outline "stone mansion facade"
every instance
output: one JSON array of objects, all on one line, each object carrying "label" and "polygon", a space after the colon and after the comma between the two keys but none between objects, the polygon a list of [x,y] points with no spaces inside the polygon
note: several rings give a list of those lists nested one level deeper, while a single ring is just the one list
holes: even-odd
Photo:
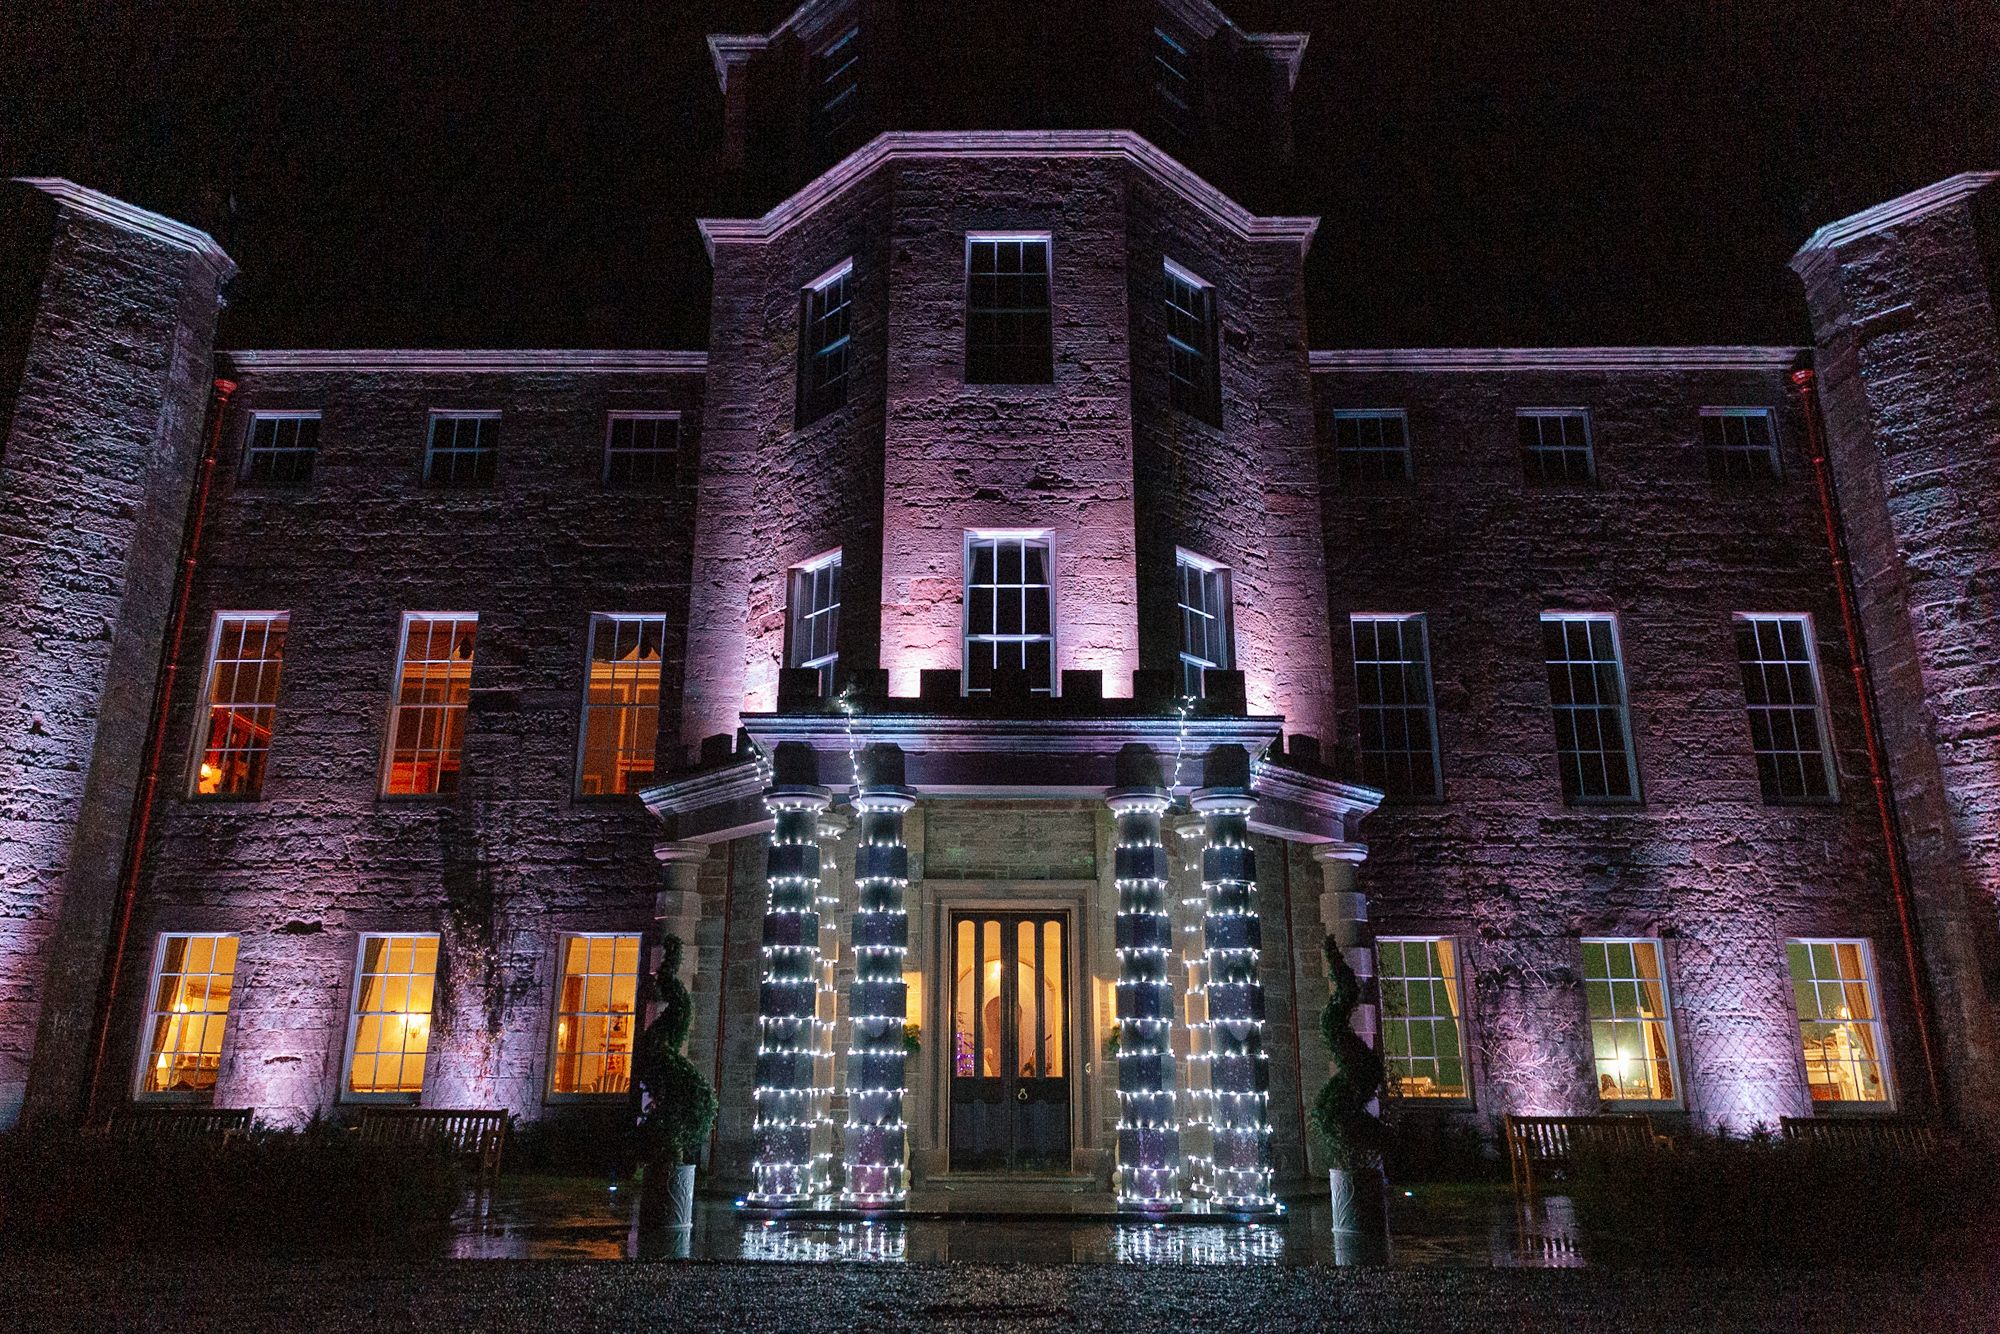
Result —
[{"label": "stone mansion facade", "polygon": [[708,351],[221,350],[213,342],[232,262],[204,233],[61,179],[7,186],[0,337],[0,1124],[97,1118],[125,1102],[212,1102],[285,1124],[371,1102],[506,1109],[527,1120],[624,1116],[661,932],[680,935],[697,1012],[690,1052],[722,1099],[709,1171],[764,1203],[895,1203],[913,1182],[962,1171],[1094,1176],[1126,1203],[1259,1209],[1315,1172],[1304,1113],[1329,1064],[1316,1027],[1329,936],[1365,981],[1358,1026],[1386,1055],[1397,1133],[1492,1125],[1499,1114],[1646,1110],[1665,1126],[1744,1128],[1817,1113],[1903,1112],[1987,1131],[2000,1111],[2000,489],[2000,174],[1964,174],[1820,229],[1796,256],[1814,325],[1800,346],[1309,351],[1303,261],[1316,220],[1247,208],[1281,189],[1303,35],[1245,33],[1203,0],[1095,29],[1101,125],[909,128],[926,90],[883,73],[933,23],[893,0],[810,0],[773,33],[712,38],[731,164],[789,178],[744,215],[701,221],[715,276]]}]

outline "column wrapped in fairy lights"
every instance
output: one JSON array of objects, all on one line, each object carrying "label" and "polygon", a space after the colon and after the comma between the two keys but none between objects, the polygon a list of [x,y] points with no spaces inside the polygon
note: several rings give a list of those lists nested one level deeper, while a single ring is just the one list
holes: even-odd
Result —
[{"label": "column wrapped in fairy lights", "polygon": [[1206,1201],[1211,1193],[1209,1046],[1205,983],[1206,956],[1203,935],[1206,899],[1202,891],[1201,868],[1204,822],[1200,816],[1184,812],[1174,815],[1171,824],[1176,844],[1175,863],[1181,887],[1177,931],[1181,939],[1181,965],[1185,971],[1183,1015],[1188,1047],[1179,1093],[1180,1103],[1181,1150],[1187,1193],[1191,1201]]},{"label": "column wrapped in fairy lights", "polygon": [[1169,805],[1157,758],[1146,746],[1126,745],[1117,758],[1118,786],[1106,795],[1116,819],[1114,874],[1118,901],[1115,940],[1120,970],[1115,992],[1118,1024],[1118,1199],[1121,1206],[1161,1210],[1178,1204],[1179,1130],[1173,1085],[1171,958],[1172,925],[1168,910],[1169,863],[1161,835],[1161,820]]},{"label": "column wrapped in fairy lights", "polygon": [[773,783],[764,798],[775,819],[767,854],[768,903],[763,925],[756,1088],[752,1203],[773,1206],[807,1205],[823,1188],[825,1165],[813,1147],[827,1092],[815,1079],[821,1024],[818,1014],[821,951],[819,940],[820,850],[817,835],[818,816],[830,804],[830,791],[817,783],[817,760],[809,746],[784,742],[775,749]]},{"label": "column wrapped in fairy lights", "polygon": [[1202,876],[1206,907],[1204,933],[1209,1056],[1212,1199],[1217,1207],[1241,1211],[1274,1208],[1267,1056],[1263,1048],[1264,998],[1260,973],[1261,927],[1256,905],[1256,865],[1246,822],[1253,809],[1247,753],[1237,745],[1212,747],[1204,768],[1205,786],[1193,794],[1192,806],[1205,820]]},{"label": "column wrapped in fairy lights", "polygon": [[898,1205],[907,1199],[906,1046],[907,989],[903,970],[908,948],[908,851],[903,838],[905,814],[915,805],[915,793],[904,785],[903,752],[894,745],[869,745],[857,763],[855,866],[857,904],[851,923],[854,970],[848,1009],[852,1037],[846,1064],[848,1102],[844,1162],[846,1173],[845,1202],[864,1208]]}]

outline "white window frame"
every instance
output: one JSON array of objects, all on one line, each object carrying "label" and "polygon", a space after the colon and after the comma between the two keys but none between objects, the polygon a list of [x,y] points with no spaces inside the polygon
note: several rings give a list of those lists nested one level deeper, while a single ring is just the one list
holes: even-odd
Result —
[{"label": "white window frame", "polygon": [[[499,409],[454,409],[432,408],[428,411],[425,448],[421,473],[423,487],[440,490],[483,490],[498,484],[498,440],[489,449],[484,447],[479,452],[490,452],[493,457],[493,478],[486,482],[440,481],[433,476],[433,465],[437,455],[436,436],[440,422],[476,421],[498,423],[503,415]],[[455,454],[474,452],[454,449],[447,452]]]},{"label": "white window frame", "polygon": [[1698,413],[1704,424],[1707,419],[1758,418],[1764,421],[1768,444],[1767,453],[1771,470],[1768,477],[1744,478],[1714,477],[1711,455],[1712,448],[1708,443],[1705,424],[1698,426],[1705,467],[1710,469],[1711,479],[1726,484],[1748,485],[1767,484],[1783,480],[1785,475],[1777,428],[1776,414],[1770,406],[1739,406],[1715,405],[1701,407]]},{"label": "white window frame", "polygon": [[[1792,1046],[1801,1087],[1805,1091],[1811,1115],[1894,1115],[1901,1106],[1887,1021],[1883,1011],[1879,973],[1872,940],[1864,937],[1792,936],[1784,938],[1785,951],[1780,960],[1788,990],[1797,985],[1790,966],[1789,947],[1794,944],[1806,946],[1858,946],[1865,974],[1863,979],[1874,1016],[1871,1020],[1809,1020],[1797,1011],[1796,991],[1791,991],[1794,1016]],[[1881,1101],[1812,1100],[1808,1066],[1804,1050],[1804,1026],[1809,1022],[1839,1022],[1866,1023],[1874,1029],[1885,1096]],[[1813,982],[1824,981],[1815,975]]]},{"label": "white window frame", "polygon": [[[1384,1099],[1408,1107],[1431,1106],[1458,1108],[1474,1106],[1477,1083],[1472,1057],[1475,1045],[1472,1027],[1473,996],[1461,939],[1446,933],[1442,935],[1378,935],[1372,946],[1378,998],[1378,1046],[1385,1060]],[[1390,1057],[1387,1047],[1388,1007],[1380,1002],[1380,984],[1387,975],[1381,964],[1381,946],[1391,944],[1449,945],[1451,955],[1449,977],[1457,987],[1458,1011],[1455,1017],[1459,1044],[1459,1061],[1465,1086],[1463,1095],[1410,1095],[1395,1092],[1393,1071],[1387,1068]],[[1440,1017],[1434,1014],[1423,1016],[1422,1022],[1435,1024]],[[1392,975],[1399,980],[1410,980],[1408,973]]]},{"label": "white window frame", "polygon": [[[1671,963],[1665,942],[1657,937],[1633,936],[1585,936],[1579,940],[1579,971],[1585,985],[1585,1020],[1591,1027],[1593,1089],[1606,1109],[1669,1110],[1685,1106],[1686,1092],[1679,1057],[1677,1032],[1673,1016],[1675,989],[1670,975]],[[1603,1097],[1596,1070],[1604,1062],[1597,1049],[1594,1025],[1599,1022],[1638,1026],[1642,1035],[1650,1025],[1657,1025],[1663,1037],[1673,1097],[1663,1099]],[[1614,1006],[1613,1016],[1601,1021],[1589,1012],[1588,988],[1593,981],[1608,983],[1627,980],[1610,977],[1591,978],[1587,962],[1587,948],[1594,945],[1632,948],[1636,970],[1638,947],[1650,947],[1657,967],[1663,1013],[1656,1017],[1618,1014]]]},{"label": "white window frame", "polygon": [[[1391,795],[1400,800],[1442,800],[1444,791],[1437,709],[1435,699],[1432,658],[1427,613],[1357,612],[1349,615],[1350,636],[1349,641],[1350,669],[1353,674],[1358,722],[1371,710],[1408,709],[1414,705],[1372,705],[1363,700],[1360,687],[1360,672],[1363,662],[1356,651],[1355,632],[1359,624],[1397,624],[1405,641],[1405,657],[1397,661],[1407,665],[1407,637],[1414,631],[1422,644],[1423,706],[1430,735],[1430,755],[1433,780],[1430,791]],[[1379,668],[1390,660],[1376,658],[1365,660],[1369,666]],[[1414,753],[1404,749],[1374,752],[1381,755]],[[1364,757],[1371,752],[1361,751],[1360,732],[1357,728],[1357,753]]]},{"label": "white window frame", "polygon": [[[790,567],[787,572],[786,642],[785,649],[787,666],[797,669],[814,669],[820,673],[822,698],[832,698],[840,653],[839,624],[845,593],[844,548],[836,547]],[[815,575],[831,567],[839,567],[841,586],[834,601],[825,607],[800,602],[800,588],[810,586]],[[802,658],[803,647],[811,636],[801,634],[804,621],[830,613],[833,620],[832,653]]]},{"label": "white window frame", "polygon": [[559,933],[553,964],[550,1017],[548,1028],[548,1069],[543,1083],[545,1104],[590,1103],[629,1097],[630,1090],[600,1093],[558,1092],[555,1087],[561,1047],[559,1027],[565,1015],[604,1013],[596,1011],[567,1011],[563,1009],[563,985],[566,978],[566,958],[573,941],[636,939],[639,948],[634,977],[634,996],[632,1044],[627,1058],[631,1085],[637,1082],[636,1062],[639,1052],[639,1037],[646,1024],[645,979],[648,973],[648,939],[645,930],[569,931]]},{"label": "white window frame", "polygon": [[[218,1086],[229,1051],[230,1019],[238,992],[236,977],[242,961],[241,939],[239,933],[223,931],[162,931],[157,937],[150,969],[133,1074],[133,1097],[135,1102],[192,1105],[212,1104],[216,1090],[146,1090],[148,1071],[154,1060],[153,1033],[157,1022],[165,1012],[157,1009],[161,975],[170,941],[198,937],[235,941],[236,950],[231,969],[230,1005],[221,1012],[222,1038],[218,1046]],[[206,976],[215,976],[212,966]]]},{"label": "white window frame", "polygon": [[[1587,487],[1596,485],[1598,476],[1595,453],[1594,424],[1590,409],[1573,406],[1541,406],[1516,408],[1517,437],[1521,422],[1528,420],[1579,421],[1583,435],[1581,449],[1585,464],[1585,475],[1582,479],[1554,478],[1538,475],[1527,478],[1532,485],[1548,487]],[[1576,447],[1566,440],[1559,446],[1549,446],[1537,426],[1538,446],[1521,446],[1524,455],[1536,458],[1539,467],[1539,454],[1575,452]]]},{"label": "white window frame", "polygon": [[[1819,656],[1816,625],[1811,613],[1739,612],[1732,616],[1732,640],[1737,627],[1760,622],[1796,622],[1800,625],[1815,695],[1813,710],[1827,792],[1822,796],[1763,796],[1767,805],[1837,805],[1841,797],[1838,770],[1833,751],[1831,724],[1828,712],[1826,683]],[[1747,719],[1760,708],[1795,708],[1799,706],[1757,706],[1750,703],[1746,692],[1744,702]],[[1732,643],[1737,652],[1739,679],[1742,665],[1740,649]],[[1753,763],[1757,755],[1752,731]],[[1762,793],[1762,776],[1760,770],[1759,786]],[[1763,663],[1775,660],[1758,659]]]},{"label": "white window frame", "polygon": [[[264,800],[262,782],[254,795],[200,794],[200,767],[207,753],[212,717],[212,692],[223,623],[227,620],[285,621],[286,625],[286,651],[290,648],[290,612],[281,610],[222,610],[213,613],[198,698],[198,711],[187,762],[186,795],[190,800],[224,803],[254,803]],[[278,658],[279,690],[283,690],[285,656]],[[278,707],[273,703],[273,736]],[[269,744],[265,747],[268,782]]]},{"label": "white window frame", "polygon": [[[437,974],[443,959],[441,935],[434,931],[381,930],[358,932],[353,956],[348,1007],[347,1034],[338,1075],[338,1102],[354,1104],[421,1105],[424,1090],[428,1087],[437,1047]],[[363,992],[363,970],[368,942],[372,940],[398,939],[428,939],[438,943],[432,970],[432,999],[427,1021],[423,1085],[415,1092],[357,1092],[352,1089],[353,1065],[362,1013],[359,1008]]]},{"label": "white window frame", "polygon": [[[587,621],[583,689],[579,712],[578,736],[573,796],[584,801],[617,800],[636,795],[629,793],[585,793],[583,787],[591,715],[594,707],[623,711],[643,707],[636,705],[613,705],[593,706],[590,697],[596,637],[600,626],[616,623],[658,625],[660,640],[660,672],[664,672],[666,657],[666,617],[664,613],[592,612]],[[658,712],[664,703],[664,680],[657,682],[655,710],[657,727]],[[655,775],[659,772],[659,756],[656,736],[653,754]]]},{"label": "white window frame", "polygon": [[[1563,753],[1557,720],[1565,708],[1604,707],[1601,701],[1595,706],[1567,706],[1550,699],[1552,729],[1558,765],[1558,786],[1569,805],[1633,806],[1643,804],[1643,791],[1632,734],[1628,676],[1618,615],[1610,612],[1546,611],[1540,614],[1539,625],[1544,626],[1552,622],[1598,622],[1608,626],[1618,686],[1617,707],[1630,793],[1623,795],[1571,795],[1562,784]],[[1546,677],[1547,656],[1544,648],[1543,664]]]},{"label": "white window frame", "polygon": [[[1060,607],[1057,565],[1057,542],[1053,530],[1042,528],[980,528],[965,530],[961,556],[961,654],[960,689],[962,697],[970,696],[970,666],[974,636],[970,623],[974,544],[983,541],[1013,540],[1043,543],[1047,553],[1049,604],[1049,632],[1050,680],[1047,694],[1052,698],[1059,697],[1061,680],[1059,611]],[[976,642],[1040,642],[1042,636],[1005,636],[983,635]],[[1032,693],[1042,693],[1031,686]]]},{"label": "white window frame", "polygon": [[[795,428],[806,426],[848,405],[854,366],[853,311],[854,302],[853,261],[851,256],[842,260],[801,288],[800,311],[800,357],[795,414]],[[844,280],[846,284],[844,308],[847,312],[847,332],[823,349],[815,345],[815,328],[821,317],[814,316],[813,303],[832,285]],[[845,344],[840,403],[821,406],[815,402],[816,388],[813,377],[820,358],[838,344]]]},{"label": "white window frame", "polygon": [[[635,450],[615,451],[635,455],[677,455],[681,444],[683,414],[677,410],[611,410],[606,413],[606,433],[599,484],[607,489],[645,493],[664,489],[656,484],[647,486],[614,486],[611,477],[614,453],[613,442],[617,426],[621,422],[673,422],[674,445],[668,449]],[[667,471],[671,477],[672,466]]]},{"label": "white window frame", "polygon": [[[1346,490],[1363,492],[1375,488],[1409,486],[1414,480],[1414,462],[1407,410],[1402,408],[1338,408],[1330,411],[1335,477]],[[1371,449],[1343,450],[1340,441],[1340,422],[1345,421],[1390,421],[1398,422],[1401,438],[1401,450]],[[1342,474],[1341,459],[1347,453],[1358,457],[1395,454],[1402,461],[1402,475],[1395,478],[1359,478],[1349,482]]]},{"label": "white window frame", "polygon": [[[257,427],[263,422],[310,421],[323,426],[322,410],[256,409],[249,413],[244,432],[242,454],[237,474],[239,482],[246,487],[279,491],[303,490],[310,486],[316,472],[318,447],[317,437],[312,450],[255,450]],[[294,483],[256,481],[251,478],[253,459],[258,453],[308,453],[312,456],[304,482]]]},{"label": "white window frame", "polygon": [[[1179,639],[1178,661],[1182,664],[1182,696],[1200,698],[1205,692],[1205,684],[1198,671],[1193,680],[1203,688],[1192,691],[1187,690],[1190,669],[1232,671],[1236,663],[1233,605],[1233,576],[1230,566],[1177,546],[1175,565]],[[1187,651],[1189,616],[1199,614],[1216,623],[1223,660],[1214,662],[1195,657]],[[1217,576],[1215,585],[1220,601],[1219,610],[1191,609],[1186,602],[1184,568],[1192,568],[1205,575]]]},{"label": "white window frame", "polygon": [[[454,794],[436,791],[424,793],[390,792],[389,785],[395,762],[397,733],[402,707],[402,689],[410,626],[413,620],[449,621],[473,621],[477,627],[481,619],[478,613],[465,611],[404,611],[399,619],[393,673],[390,684],[386,727],[376,788],[378,799],[424,801],[448,800]],[[461,733],[460,761],[462,769],[463,743],[470,723],[470,701],[467,697],[465,728]],[[477,666],[479,630],[475,628],[473,667]]]},{"label": "white window frame", "polygon": [[[1055,383],[1056,378],[1054,285],[1055,263],[1052,231],[973,231],[965,233],[962,266],[962,317],[964,324],[961,363],[961,378],[966,386],[980,388],[1004,388]],[[1045,285],[1049,318],[1049,376],[1047,380],[974,380],[970,378],[973,330],[972,272],[971,263],[974,245],[987,243],[1039,243],[1044,247],[1046,260]]]},{"label": "white window frame", "polygon": [[1178,308],[1173,301],[1171,285],[1162,297],[1169,372],[1169,404],[1177,411],[1220,429],[1222,416],[1220,365],[1221,327],[1218,292],[1216,286],[1170,258],[1164,258],[1162,267],[1166,277],[1194,289],[1201,296],[1202,310],[1193,313],[1199,320],[1208,346],[1204,349],[1188,349],[1203,355],[1202,404],[1197,408],[1172,404],[1176,385],[1188,383],[1172,374],[1172,359],[1176,345],[1187,347],[1187,342],[1172,333],[1173,312]]}]

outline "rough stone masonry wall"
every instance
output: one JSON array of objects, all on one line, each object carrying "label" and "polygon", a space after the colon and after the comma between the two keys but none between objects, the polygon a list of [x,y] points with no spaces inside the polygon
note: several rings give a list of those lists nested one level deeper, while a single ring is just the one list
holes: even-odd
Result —
[{"label": "rough stone masonry wall", "polygon": [[[247,373],[226,424],[227,447],[191,617],[149,870],[114,1022],[116,1074],[130,1088],[147,972],[160,931],[234,931],[242,938],[216,1104],[253,1107],[271,1121],[296,1120],[338,1099],[359,932],[441,932],[440,984],[424,1101],[435,1106],[498,1106],[534,1117],[544,1106],[558,942],[563,931],[650,931],[662,870],[651,853],[658,826],[634,799],[577,799],[573,794],[590,612],[665,612],[671,658],[684,644],[692,482],[701,436],[701,378],[663,373]],[[212,615],[233,609],[288,610],[292,618],[262,800],[209,803],[186,796],[199,719],[196,707]],[[460,793],[435,799],[378,796],[401,613],[423,609],[480,613]],[[607,493],[598,481],[609,409],[679,409],[685,416],[678,486],[665,494]],[[489,491],[436,492],[420,485],[429,409],[501,409],[498,483]],[[252,409],[319,409],[321,449],[309,490],[249,489],[234,480]],[[668,746],[679,731],[669,693],[660,722]]]},{"label": "rough stone masonry wall", "polygon": [[[1406,408],[1416,480],[1391,493],[1343,493],[1329,475],[1325,514],[1337,686],[1345,733],[1352,737],[1355,703],[1347,618],[1356,612],[1428,615],[1444,787],[1442,803],[1391,803],[1361,826],[1371,854],[1359,871],[1377,933],[1454,935],[1468,958],[1476,1108],[1483,1114],[1597,1111],[1580,979],[1579,935],[1661,935],[1667,944],[1681,1071],[1694,1119],[1740,1127],[1808,1109],[1782,940],[1791,935],[1858,935],[1873,939],[1901,1096],[1920,1107],[1927,1094],[1869,791],[1866,758],[1800,423],[1781,372],[1513,373],[1332,372],[1318,377],[1322,408]],[[1766,806],[1758,787],[1733,639],[1734,612],[1805,612],[1813,616],[1842,793],[1835,806]],[[1566,806],[1560,789],[1538,618],[1544,609],[1618,613],[1643,804],[1615,807]],[[1705,472],[1697,413],[1702,405],[1776,407],[1784,480],[1741,490],[1716,488]],[[1595,489],[1540,490],[1524,480],[1513,413],[1533,405],[1589,408],[1600,481]]]},{"label": "rough stone masonry wall", "polygon": [[52,217],[53,232],[7,438],[0,450],[0,961],[0,1127],[23,1113],[38,1119],[76,1116],[89,1078],[96,1003],[173,583],[186,500],[201,444],[219,282],[229,273],[228,261],[65,206]]},{"label": "rough stone masonry wall", "polygon": [[2000,549],[2000,498],[1993,481],[2000,458],[2000,332],[1996,332],[1993,255],[2000,245],[2000,190],[1989,184],[1979,196],[1797,261],[1814,317],[1820,393],[1872,672],[1950,1101],[1962,1125],[1990,1128],[2000,1107],[2000,818],[2000,683],[1995,551]]}]

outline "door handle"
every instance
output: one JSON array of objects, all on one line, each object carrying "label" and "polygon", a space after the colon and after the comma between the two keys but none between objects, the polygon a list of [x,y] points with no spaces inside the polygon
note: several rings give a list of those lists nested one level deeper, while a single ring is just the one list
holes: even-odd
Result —
[{"label": "door handle", "polygon": [[1024,1085],[1017,1087],[1017,1101],[1026,1103],[1029,1099],[1028,1091]]}]

